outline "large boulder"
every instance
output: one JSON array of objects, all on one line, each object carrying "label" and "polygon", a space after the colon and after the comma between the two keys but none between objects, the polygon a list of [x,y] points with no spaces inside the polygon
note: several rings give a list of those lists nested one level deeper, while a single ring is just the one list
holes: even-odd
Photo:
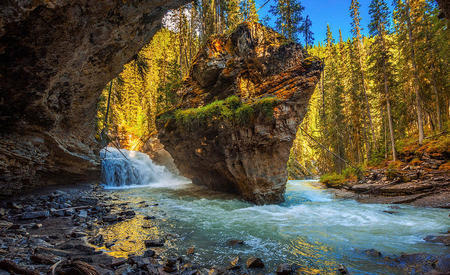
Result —
[{"label": "large boulder", "polygon": [[96,105],[102,90],[107,83],[121,71],[124,64],[130,61],[133,57],[152,37],[160,27],[162,18],[168,9],[175,8],[187,2],[186,0],[132,0],[128,1],[116,0],[11,0],[0,2],[0,187],[0,195],[6,195],[39,185],[85,179],[98,176],[98,145],[95,139],[96,123]]},{"label": "large boulder", "polygon": [[158,116],[157,123],[159,138],[173,158],[180,172],[197,184],[205,185],[215,190],[238,193],[245,199],[260,204],[282,202],[287,178],[286,166],[298,126],[303,120],[310,98],[319,79],[322,66],[320,59],[309,56],[299,44],[289,42],[276,32],[257,23],[244,23],[229,35],[217,36],[209,40],[196,57],[188,77],[179,91],[180,104],[175,108]]}]

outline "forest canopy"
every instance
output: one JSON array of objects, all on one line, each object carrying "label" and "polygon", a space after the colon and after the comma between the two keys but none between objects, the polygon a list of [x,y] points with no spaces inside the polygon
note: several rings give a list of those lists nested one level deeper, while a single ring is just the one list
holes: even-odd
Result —
[{"label": "forest canopy", "polygon": [[[316,175],[328,172],[341,172],[348,166],[362,166],[375,163],[385,159],[396,160],[398,147],[408,139],[413,139],[420,143],[427,137],[448,130],[449,106],[449,39],[448,20],[439,18],[439,9],[434,0],[372,0],[369,7],[370,23],[367,27],[361,25],[360,5],[358,0],[347,0],[352,38],[344,41],[341,33],[332,33],[330,26],[323,30],[326,34],[326,41],[315,41],[311,28],[313,23],[299,0],[273,0],[263,3],[270,6],[270,11],[275,19],[274,25],[269,25],[290,40],[302,44],[310,54],[323,59],[325,68],[310,102],[308,113],[300,126],[291,153],[288,168],[292,176]],[[150,137],[156,134],[155,119],[158,114],[172,108],[178,103],[176,91],[180,88],[199,49],[213,35],[230,33],[241,23],[247,21],[268,25],[269,20],[259,15],[260,7],[252,0],[199,0],[171,12],[164,18],[164,26],[124,69],[121,74],[105,87],[98,105],[98,134],[106,127],[110,136],[125,148],[139,150]],[[107,126],[105,120],[109,93],[111,97]],[[369,36],[364,36],[363,29],[369,30]]]}]

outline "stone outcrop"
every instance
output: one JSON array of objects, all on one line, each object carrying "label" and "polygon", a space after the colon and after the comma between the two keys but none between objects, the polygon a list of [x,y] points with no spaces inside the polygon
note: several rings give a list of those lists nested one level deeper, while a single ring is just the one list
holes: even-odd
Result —
[{"label": "stone outcrop", "polygon": [[216,190],[239,193],[244,199],[260,204],[282,202],[287,178],[286,167],[291,147],[299,125],[306,112],[310,97],[319,79],[322,63],[316,58],[309,56],[299,44],[291,43],[275,32],[259,24],[243,23],[231,34],[214,37],[202,48],[193,63],[190,73],[183,86],[177,93],[181,100],[176,108],[160,115],[157,120],[160,141],[172,156],[180,172],[197,184],[205,185]]},{"label": "stone outcrop", "polygon": [[84,179],[98,172],[98,147],[95,137],[95,128],[96,104],[102,89],[149,40],[160,27],[162,17],[168,9],[175,8],[187,2],[183,0],[132,0],[128,1],[110,0],[56,0],[52,1],[36,0],[14,0],[0,2],[0,182],[0,195],[7,195],[26,188],[59,181],[67,182],[77,179]]}]

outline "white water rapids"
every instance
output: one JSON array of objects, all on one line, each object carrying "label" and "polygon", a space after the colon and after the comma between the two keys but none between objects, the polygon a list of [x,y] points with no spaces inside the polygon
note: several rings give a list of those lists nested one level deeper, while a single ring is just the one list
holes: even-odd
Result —
[{"label": "white water rapids", "polygon": [[[253,256],[260,257],[272,271],[280,263],[294,263],[303,268],[306,274],[331,274],[340,263],[347,266],[351,274],[403,274],[396,269],[388,267],[380,260],[369,256],[362,251],[369,249],[375,249],[388,256],[399,255],[403,253],[426,253],[444,255],[450,252],[444,245],[424,242],[423,237],[447,231],[450,227],[449,211],[442,209],[420,208],[404,205],[361,204],[353,200],[336,199],[326,190],[320,188],[316,181],[288,181],[284,204],[257,206],[240,200],[236,197],[214,192],[192,185],[187,181],[171,174],[163,167],[154,164],[147,155],[137,152],[123,151],[129,161],[124,158],[117,150],[108,148],[103,164],[103,173],[106,188],[125,189],[112,191],[123,201],[137,202],[141,201],[156,202],[160,205],[155,208],[141,208],[136,204],[136,212],[141,215],[155,215],[156,210],[162,222],[155,221],[154,225],[158,232],[170,232],[180,237],[170,243],[168,253],[184,254],[189,247],[196,247],[193,261],[211,265],[227,264],[236,254],[243,259]],[[247,245],[235,247],[225,245],[229,239],[243,239]],[[131,230],[132,226],[127,225],[127,231]],[[139,224],[135,231],[142,230]]]}]

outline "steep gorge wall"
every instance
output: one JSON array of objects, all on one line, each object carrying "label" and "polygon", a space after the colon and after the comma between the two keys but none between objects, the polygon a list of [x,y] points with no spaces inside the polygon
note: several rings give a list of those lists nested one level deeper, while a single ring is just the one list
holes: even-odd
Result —
[{"label": "steep gorge wall", "polygon": [[13,0],[0,2],[0,191],[0,195],[7,195],[41,185],[91,178],[98,175],[98,145],[95,139],[95,121],[97,100],[104,86],[121,71],[124,64],[130,61],[133,57],[151,38],[160,27],[162,18],[167,10],[189,2],[185,0],[100,0]]}]

